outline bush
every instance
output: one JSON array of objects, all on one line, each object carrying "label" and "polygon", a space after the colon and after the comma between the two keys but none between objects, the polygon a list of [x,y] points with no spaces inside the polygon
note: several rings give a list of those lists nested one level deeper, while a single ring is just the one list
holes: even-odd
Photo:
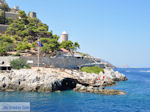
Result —
[{"label": "bush", "polygon": [[16,50],[21,51],[30,50],[31,49],[31,45],[26,42],[22,42],[18,43]]},{"label": "bush", "polygon": [[21,41],[22,40],[21,37],[17,36],[19,35],[15,35],[11,37],[17,41]]},{"label": "bush", "polygon": [[93,73],[99,74],[101,72],[105,73],[103,72],[105,71],[101,68],[96,66],[92,67],[82,67],[81,70],[82,72]]},{"label": "bush", "polygon": [[4,42],[13,43],[14,40],[11,38],[7,36],[1,36],[0,39],[1,42]]},{"label": "bush", "polygon": [[85,56],[86,56],[88,55],[84,53],[80,53],[80,55]]},{"label": "bush", "polygon": [[7,52],[5,47],[0,45],[0,56],[6,55],[7,53]]},{"label": "bush", "polygon": [[37,46],[36,42],[32,42],[32,48],[36,48],[36,44]]},{"label": "bush", "polygon": [[14,51],[15,47],[16,47],[15,44],[11,43],[9,43],[6,42],[2,44],[5,46],[7,52],[12,51]]},{"label": "bush", "polygon": [[0,55],[3,56],[3,55],[7,55],[8,50],[9,51],[13,51],[15,46],[13,42],[13,39],[9,38],[11,37],[4,36],[0,36]]},{"label": "bush", "polygon": [[15,69],[27,68],[31,68],[29,64],[27,64],[27,63],[24,59],[18,58],[20,59],[16,59],[10,62],[10,64],[14,70]]}]

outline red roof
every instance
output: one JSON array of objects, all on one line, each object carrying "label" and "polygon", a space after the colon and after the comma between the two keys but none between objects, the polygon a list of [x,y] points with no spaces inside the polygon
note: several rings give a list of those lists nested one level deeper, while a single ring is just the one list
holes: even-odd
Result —
[{"label": "red roof", "polygon": [[64,48],[60,48],[60,50],[67,53],[72,53],[70,51]]}]

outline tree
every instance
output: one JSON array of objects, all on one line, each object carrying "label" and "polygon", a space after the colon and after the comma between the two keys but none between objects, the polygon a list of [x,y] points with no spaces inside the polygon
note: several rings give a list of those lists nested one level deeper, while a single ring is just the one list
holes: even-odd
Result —
[{"label": "tree", "polygon": [[50,46],[50,51],[54,53],[59,50],[59,46],[60,46],[57,40],[58,39],[50,39],[49,48]]},{"label": "tree", "polygon": [[4,24],[5,19],[4,18],[4,12],[2,11],[0,11],[0,24]]},{"label": "tree", "polygon": [[[2,11],[3,12],[3,16],[0,17],[1,21],[1,24],[5,24],[6,22],[5,11],[9,11],[10,9],[8,5],[5,1],[6,0],[1,0],[0,8]],[[3,21],[3,22],[2,23],[2,21]]]},{"label": "tree", "polygon": [[80,46],[77,42],[73,43],[72,41],[64,41],[60,44],[60,48],[64,48],[67,49],[67,50],[80,48]]},{"label": "tree", "polygon": [[60,37],[59,36],[55,34],[55,35],[52,36],[53,38],[58,40]]},{"label": "tree", "polygon": [[50,44],[50,38],[40,38],[40,42],[44,44],[46,44],[44,43]]},{"label": "tree", "polygon": [[0,5],[0,9],[4,11],[9,11],[10,9],[8,5],[5,1],[6,0],[2,0]]},{"label": "tree", "polygon": [[2,56],[7,54],[6,48],[0,44],[0,55]]},{"label": "tree", "polygon": [[25,42],[19,42],[17,46],[16,50],[21,51],[30,50],[31,49],[31,45],[29,43]]},{"label": "tree", "polygon": [[73,42],[71,41],[63,41],[62,43],[61,41],[60,48],[64,48],[68,50],[73,49],[74,49],[73,44]]},{"label": "tree", "polygon": [[50,33],[48,30],[48,26],[45,24],[44,24],[36,18],[32,18],[26,15],[27,14],[23,11],[19,11],[18,18],[16,19],[12,22],[7,30],[6,34],[11,35],[11,36],[16,35],[22,38],[21,40],[23,40],[21,41],[25,40],[32,43],[33,41],[34,43],[37,39],[37,37],[41,37],[52,38],[58,39],[59,37],[57,35],[53,35],[51,31]]},{"label": "tree", "polygon": [[43,38],[41,38],[40,41],[44,46],[41,48],[41,52],[42,51],[45,53],[49,53],[51,51],[53,54],[57,53],[55,52],[59,50],[59,46],[60,46],[57,40],[57,39]]},{"label": "tree", "polygon": [[12,24],[11,23],[6,32],[6,34],[11,35],[18,35],[19,37],[20,33],[21,32],[25,30],[25,25],[21,22],[17,20],[14,20]]},{"label": "tree", "polygon": [[80,46],[78,42],[75,42],[73,46],[76,48],[74,49],[80,48]]},{"label": "tree", "polygon": [[22,23],[26,25],[30,22],[26,19],[28,18],[25,12],[26,11],[19,11],[18,14],[18,20]]},{"label": "tree", "polygon": [[12,22],[13,24],[13,19],[9,17],[7,18],[5,18],[5,24],[10,25]]},{"label": "tree", "polygon": [[7,36],[3,35],[4,36],[0,36],[0,42],[4,42],[13,43],[14,40],[11,38]]},{"label": "tree", "polygon": [[14,42],[13,39],[7,36],[0,36],[0,55],[7,55],[8,50],[9,51],[13,51],[15,47],[14,43],[12,42]]},{"label": "tree", "polygon": [[[54,35],[52,31],[48,31],[48,29],[49,29],[47,25],[42,23],[41,21],[36,18],[32,18],[26,15],[27,14],[23,11],[21,11],[17,12],[19,13],[17,18],[13,20],[8,20],[7,24],[10,24],[7,30],[6,34],[14,39],[15,47],[12,47],[14,50],[14,48],[19,51],[31,50],[31,47],[35,48],[38,37],[40,38],[40,42],[45,46],[41,48],[41,51],[45,53],[50,53],[55,54],[60,48],[64,48],[68,50],[72,49],[76,49],[80,48],[80,46],[77,42],[73,43],[72,41],[68,41],[60,43],[58,41],[59,37],[58,35]],[[13,44],[11,44],[8,46],[6,42],[5,44],[7,47],[5,47],[7,52],[8,49],[9,51],[12,50],[11,47]]]}]

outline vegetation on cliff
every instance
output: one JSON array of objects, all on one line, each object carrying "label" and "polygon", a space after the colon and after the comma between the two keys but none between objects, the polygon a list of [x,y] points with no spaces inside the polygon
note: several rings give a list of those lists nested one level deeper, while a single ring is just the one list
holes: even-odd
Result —
[{"label": "vegetation on cliff", "polygon": [[5,18],[5,13],[6,11],[10,11],[10,7],[8,5],[5,1],[1,1],[0,8],[0,24],[6,24],[7,25],[12,23],[12,19],[10,18]]},{"label": "vegetation on cliff", "polygon": [[14,40],[8,36],[0,36],[0,55],[5,55],[8,53],[6,52],[13,51],[15,49]]},{"label": "vegetation on cliff", "polygon": [[82,72],[93,73],[99,74],[101,72],[105,73],[103,72],[105,71],[101,68],[96,66],[92,67],[82,67],[81,70]]},{"label": "vegetation on cliff", "polygon": [[[70,41],[59,43],[58,38],[59,40],[59,36],[53,33],[52,31],[48,31],[48,26],[40,21],[40,20],[36,18],[32,18],[29,16],[23,11],[19,11],[18,13],[18,17],[16,19],[12,20],[9,21],[10,24],[5,34],[6,35],[0,35],[0,38],[8,38],[13,41],[9,42],[6,41],[8,40],[2,39],[0,41],[0,43],[5,43],[0,45],[0,55],[7,55],[7,52],[13,51],[18,52],[25,52],[31,50],[36,50],[36,49],[38,38],[40,38],[40,41],[43,45],[40,50],[42,53],[46,53],[51,55],[55,55],[57,51],[61,48],[66,48],[67,50],[80,48],[79,44],[77,42],[73,43],[74,42]],[[10,49],[8,49],[9,48],[13,45],[14,46]]]},{"label": "vegetation on cliff", "polygon": [[6,2],[7,1],[2,0],[4,1],[1,1],[0,8],[1,10],[8,11],[10,10],[10,8]]}]

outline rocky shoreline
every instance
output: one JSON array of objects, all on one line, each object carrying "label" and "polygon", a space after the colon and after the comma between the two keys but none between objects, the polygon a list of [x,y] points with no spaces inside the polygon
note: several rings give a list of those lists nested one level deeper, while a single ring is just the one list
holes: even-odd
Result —
[{"label": "rocky shoreline", "polygon": [[118,90],[110,89],[105,89],[102,87],[97,87],[89,86],[85,86],[78,84],[77,84],[75,89],[74,87],[74,91],[81,92],[86,92],[98,94],[112,95],[125,95],[126,93],[126,92]]},{"label": "rocky shoreline", "polygon": [[[85,92],[97,93],[102,94],[108,94],[112,95],[117,94],[125,94],[125,92],[121,92],[117,90],[108,90],[102,89],[106,86],[111,86],[115,84],[115,81],[123,81],[127,80],[126,76],[125,75],[118,72],[116,72],[111,69],[106,69],[104,70],[105,72],[99,75],[92,73],[92,74],[84,72],[82,72],[78,70],[63,69],[55,68],[34,68],[30,69],[25,69],[17,70],[13,70],[9,73],[0,73],[0,91],[24,91],[43,92],[48,92],[61,91],[65,90],[74,89],[74,91]],[[101,76],[105,76],[105,80],[101,80]]]}]

